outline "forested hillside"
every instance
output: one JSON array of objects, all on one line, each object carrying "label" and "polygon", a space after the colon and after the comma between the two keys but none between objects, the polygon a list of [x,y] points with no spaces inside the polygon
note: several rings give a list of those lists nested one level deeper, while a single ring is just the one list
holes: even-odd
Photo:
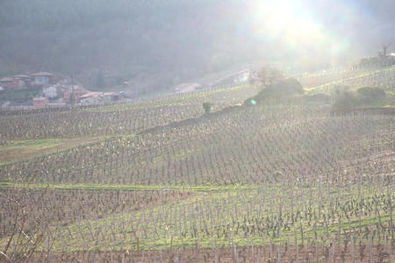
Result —
[{"label": "forested hillside", "polygon": [[95,75],[100,71],[118,75],[125,79],[140,78],[142,82],[154,79],[149,85],[169,85],[204,74],[206,72],[219,70],[232,64],[246,60],[249,56],[241,36],[247,31],[247,25],[242,24],[238,6],[230,1],[180,1],[172,0],[136,1],[120,0],[116,1],[96,0],[65,1],[59,0],[39,0],[35,1],[21,0],[13,1],[6,0],[0,2],[0,31],[2,43],[0,47],[0,74],[4,75],[25,70],[50,70],[84,76],[88,73],[94,81]]},{"label": "forested hillside", "polygon": [[0,76],[4,76],[29,71],[52,71],[74,76],[90,88],[94,88],[99,74],[115,76],[118,83],[132,79],[131,86],[138,87],[147,91],[160,89],[203,76],[207,73],[223,70],[235,65],[260,61],[269,64],[279,61],[292,65],[302,65],[309,69],[328,67],[354,56],[358,52],[367,50],[375,52],[381,41],[387,41],[388,32],[391,18],[383,11],[392,8],[391,1],[383,1],[378,5],[369,0],[362,1],[358,5],[337,0],[333,3],[324,1],[310,1],[306,0],[290,5],[283,1],[273,4],[269,1],[215,0],[148,0],[118,0],[114,1],[100,0],[0,0]]}]

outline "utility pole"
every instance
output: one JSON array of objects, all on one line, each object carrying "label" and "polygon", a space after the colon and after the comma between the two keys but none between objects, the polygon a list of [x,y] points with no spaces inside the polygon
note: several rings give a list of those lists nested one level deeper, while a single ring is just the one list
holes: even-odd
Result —
[{"label": "utility pole", "polygon": [[75,102],[74,85],[74,76],[72,73],[71,78],[71,95],[70,93],[71,101],[71,107],[73,107]]}]

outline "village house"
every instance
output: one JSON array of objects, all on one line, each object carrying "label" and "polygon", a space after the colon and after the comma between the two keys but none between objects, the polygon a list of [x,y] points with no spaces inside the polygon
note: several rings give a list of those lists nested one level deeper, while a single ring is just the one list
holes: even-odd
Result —
[{"label": "village house", "polygon": [[81,96],[79,101],[81,105],[89,105],[98,104],[102,101],[103,93],[104,92],[89,92]]},{"label": "village house", "polygon": [[29,88],[31,85],[31,77],[27,75],[16,75],[12,77],[17,84],[17,88],[21,89],[25,88]]},{"label": "village house", "polygon": [[64,90],[63,98],[65,102],[70,102],[71,99],[73,102],[74,103],[78,101],[81,97],[82,96],[87,93],[87,91],[80,87],[76,86],[71,88],[70,88],[65,91]]},{"label": "village house", "polygon": [[0,86],[4,88],[5,89],[9,90],[13,89],[17,87],[17,83],[14,79],[6,77],[5,77],[1,79],[0,80]]},{"label": "village house", "polygon": [[36,109],[41,109],[47,107],[47,106],[49,102],[48,98],[44,97],[35,97],[37,98],[33,98],[33,107]]},{"label": "village house", "polygon": [[41,86],[49,85],[55,83],[55,81],[56,79],[54,74],[46,72],[39,72],[37,73],[31,74],[32,80],[32,85]]},{"label": "village house", "polygon": [[109,103],[116,101],[118,101],[120,99],[120,95],[114,92],[104,92],[103,95],[104,102]]},{"label": "village house", "polygon": [[48,98],[53,99],[57,97],[58,97],[58,88],[55,86],[50,86],[52,87],[44,88],[43,87],[43,92],[44,96]]},{"label": "village house", "polygon": [[118,94],[114,92],[88,92],[80,97],[80,104],[83,105],[87,105],[104,104],[113,102],[119,100],[119,94]]}]

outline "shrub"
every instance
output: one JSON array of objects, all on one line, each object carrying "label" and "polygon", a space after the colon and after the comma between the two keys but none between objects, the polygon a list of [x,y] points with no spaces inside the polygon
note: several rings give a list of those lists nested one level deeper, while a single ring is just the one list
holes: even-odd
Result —
[{"label": "shrub", "polygon": [[379,88],[365,87],[357,89],[357,93],[362,102],[371,103],[380,101],[384,99],[386,95],[385,91]]},{"label": "shrub", "polygon": [[348,92],[344,92],[336,97],[334,104],[332,106],[332,112],[337,113],[345,113],[350,111],[353,109],[357,106],[359,102],[358,100],[352,93]]},{"label": "shrub", "polygon": [[292,78],[288,78],[274,83],[263,89],[253,98],[257,101],[262,101],[266,99],[275,98],[288,97],[296,95],[300,95],[304,93],[304,90],[302,86],[296,79]]},{"label": "shrub", "polygon": [[249,83],[252,85],[256,85],[259,87],[265,87],[283,79],[284,79],[284,76],[282,72],[276,69],[264,67],[256,71],[251,72],[249,79]]},{"label": "shrub", "polygon": [[204,110],[206,114],[209,114],[211,110],[211,108],[213,105],[213,104],[208,102],[204,102],[202,105]]},{"label": "shrub", "polygon": [[331,100],[331,97],[329,95],[321,93],[317,93],[319,94],[310,95],[306,95],[304,96],[304,100],[307,102],[317,103],[324,104],[329,104]]}]

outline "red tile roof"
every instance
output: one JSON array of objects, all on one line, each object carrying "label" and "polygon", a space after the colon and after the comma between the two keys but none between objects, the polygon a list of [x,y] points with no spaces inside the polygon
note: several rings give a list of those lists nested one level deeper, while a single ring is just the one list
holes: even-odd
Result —
[{"label": "red tile roof", "polygon": [[81,98],[93,97],[103,95],[103,92],[89,92],[85,94],[80,97]]},{"label": "red tile roof", "polygon": [[11,82],[14,80],[11,78],[5,77],[1,79],[0,78],[0,82]]},{"label": "red tile roof", "polygon": [[31,74],[31,76],[53,76],[54,74],[47,72],[39,72]]}]

